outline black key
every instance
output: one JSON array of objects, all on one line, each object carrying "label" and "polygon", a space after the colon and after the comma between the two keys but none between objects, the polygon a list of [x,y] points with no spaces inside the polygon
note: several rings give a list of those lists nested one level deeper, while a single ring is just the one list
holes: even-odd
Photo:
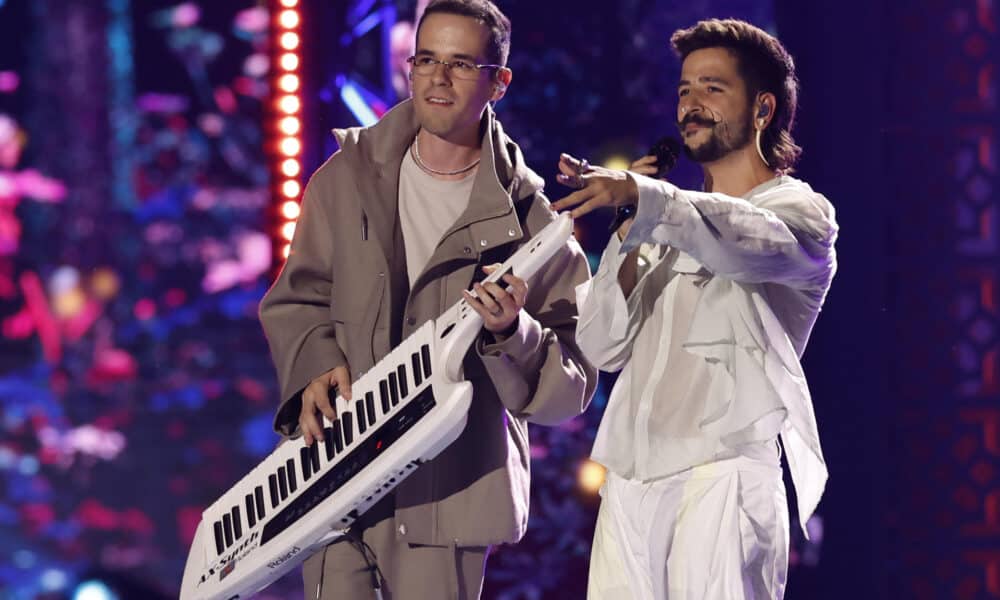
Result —
[{"label": "black key", "polygon": [[324,427],[324,445],[325,447],[327,460],[330,461],[334,458],[335,454],[334,429],[331,427]]},{"label": "black key", "polygon": [[297,485],[295,470],[295,464],[294,459],[288,459],[286,462],[286,472],[288,480],[289,492],[290,494],[295,492]]},{"label": "black key", "polygon": [[408,382],[406,372],[406,368],[405,364],[402,364],[397,367],[397,371],[399,383],[400,393],[401,398],[406,398],[408,395]]},{"label": "black key", "polygon": [[387,380],[383,379],[379,381],[379,389],[380,397],[383,413],[389,412],[390,408],[389,392],[388,388],[388,384]]},{"label": "black key", "polygon": [[393,406],[396,406],[399,402],[399,390],[397,374],[393,372],[389,374],[389,384],[391,400]]},{"label": "black key", "polygon": [[217,552],[221,554],[225,549],[222,524],[219,520],[213,523],[214,536],[215,538]]},{"label": "black key", "polygon": [[231,515],[228,513],[223,516],[224,535],[227,548],[233,544],[233,539],[232,520]]},{"label": "black key", "polygon": [[231,512],[233,524],[234,532],[234,538],[237,540],[242,537],[242,528],[239,505],[232,507]]},{"label": "black key", "polygon": [[364,433],[367,427],[367,422],[363,400],[357,400],[356,403],[355,412],[358,425],[360,433]]},{"label": "black key", "polygon": [[423,380],[420,363],[420,354],[415,352],[411,356],[412,369],[414,381],[415,386],[419,386]]},{"label": "black key", "polygon": [[255,500],[256,502],[257,514],[260,519],[263,519],[265,516],[265,511],[263,495],[263,490],[262,486],[256,486],[254,493]]},{"label": "black key", "polygon": [[312,469],[311,469],[314,473],[318,473],[320,470],[320,465],[319,444],[315,443],[310,446],[309,458],[312,465]]},{"label": "black key", "polygon": [[431,360],[429,346],[425,344],[421,348],[421,354],[423,369],[424,378],[426,379],[431,377],[432,372],[431,365]]},{"label": "black key", "polygon": [[368,422],[372,425],[374,425],[376,421],[376,415],[374,401],[374,394],[371,392],[367,392],[365,396],[365,406],[366,406]]},{"label": "black key", "polygon": [[344,448],[343,436],[341,419],[338,418],[337,420],[333,422],[333,436],[335,448],[338,453],[342,452]]},{"label": "black key", "polygon": [[277,478],[275,474],[269,474],[268,477],[268,481],[270,493],[272,508],[276,508],[279,502],[278,487]]},{"label": "black key", "polygon": [[344,445],[349,446],[353,441],[354,430],[352,420],[352,414],[349,412],[345,412],[341,418],[343,422],[342,432],[344,437]]},{"label": "black key", "polygon": [[256,523],[256,513],[254,505],[254,498],[252,494],[247,494],[245,497],[245,505],[247,517],[248,524],[248,528],[253,528]]},{"label": "black key", "polygon": [[282,501],[286,499],[288,495],[288,489],[287,480],[285,472],[285,467],[283,466],[278,468],[277,474],[280,497]]},{"label": "black key", "polygon": [[[300,450],[300,463],[303,480],[304,482],[309,480],[312,474],[312,462],[310,458],[310,453],[311,447],[303,446]],[[314,441],[312,447],[318,446],[319,441]]]}]

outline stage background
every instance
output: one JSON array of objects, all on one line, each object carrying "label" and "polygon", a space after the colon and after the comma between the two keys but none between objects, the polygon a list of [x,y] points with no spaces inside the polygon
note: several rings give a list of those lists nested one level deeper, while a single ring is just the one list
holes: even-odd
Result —
[{"label": "stage background", "polygon": [[[271,6],[264,1],[0,0],[0,598],[63,600],[96,580],[120,598],[176,598],[186,552],[202,509],[272,449],[271,416],[278,392],[255,309],[271,279],[275,205],[269,69]],[[836,2],[705,0],[678,4],[649,0],[599,2],[500,0],[515,24],[511,60],[515,80],[497,112],[555,198],[564,194],[553,178],[559,151],[599,161],[641,155],[656,138],[672,132],[678,64],[666,44],[672,30],[709,16],[746,18],[779,35],[796,59],[803,85],[796,138],[805,150],[798,174],[835,203],[842,229],[838,248],[841,267],[805,358],[831,478],[808,545],[796,529],[787,598],[1000,598],[1000,401],[997,287],[1000,262],[996,157],[998,36],[994,1]],[[582,598],[597,499],[579,478],[612,379],[605,376],[590,411],[558,428],[532,428],[533,491],[530,533],[519,546],[499,548],[490,559],[485,598]],[[415,2],[301,2],[305,174],[334,149],[329,129],[359,122],[340,95],[345,81],[366,84],[387,107],[398,85],[382,67],[391,24],[404,34]],[[600,216],[586,221],[579,236],[595,262],[607,235]],[[294,574],[260,594],[260,598],[300,598],[302,585]],[[697,186],[697,168],[683,163],[672,177],[683,185]],[[383,19],[362,33],[356,17],[375,12]]]}]

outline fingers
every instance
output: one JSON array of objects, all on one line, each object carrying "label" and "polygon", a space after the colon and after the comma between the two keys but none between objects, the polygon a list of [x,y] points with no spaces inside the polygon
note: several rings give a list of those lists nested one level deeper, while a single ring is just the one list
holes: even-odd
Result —
[{"label": "fingers", "polygon": [[559,168],[560,172],[566,175],[575,175],[581,173],[583,164],[581,160],[575,158],[568,154],[564,153],[560,155]]},{"label": "fingers", "polygon": [[485,286],[478,282],[473,285],[473,288],[479,301],[486,309],[488,313],[495,316],[499,313],[502,313],[502,308],[498,301],[501,296],[507,295],[505,291],[501,290],[495,283],[487,283]]},{"label": "fingers", "polygon": [[656,155],[646,155],[634,161],[630,166],[628,170],[635,173],[648,176],[653,176],[658,172],[657,159]]},{"label": "fingers", "polygon": [[348,369],[345,365],[334,369],[331,375],[331,383],[337,387],[339,394],[347,400],[351,400],[352,398],[351,384],[352,386],[351,377]]},{"label": "fingers", "polygon": [[654,155],[645,155],[636,160],[631,163],[629,170],[633,170],[637,167],[647,166],[651,165],[655,165],[657,161],[657,157]]},{"label": "fingers", "polygon": [[576,159],[565,153],[560,156],[560,160],[558,164],[559,172],[556,177],[558,182],[569,187],[582,188],[584,185],[583,175],[585,171],[583,161]]},{"label": "fingers", "polygon": [[606,194],[602,193],[594,196],[572,210],[571,215],[573,219],[578,218],[593,211],[606,206],[610,205],[610,197]]},{"label": "fingers", "polygon": [[516,313],[520,308],[516,297],[496,283],[490,282],[483,286],[493,298],[499,307],[499,312],[506,314]]},{"label": "fingers", "polygon": [[516,303],[516,309],[520,310],[526,303],[528,291],[528,285],[524,280],[512,274],[508,274],[503,277],[503,280],[509,284],[509,293],[513,298]]},{"label": "fingers", "polygon": [[319,418],[319,411],[323,410],[320,406],[319,399],[323,398],[326,403],[326,408],[330,410],[329,401],[327,397],[329,386],[321,381],[313,381],[302,393],[302,405],[299,417],[299,424],[306,446],[311,445],[315,439],[322,439],[322,425]]},{"label": "fingers", "polygon": [[468,305],[478,313],[483,320],[484,326],[488,331],[497,332],[506,330],[514,323],[526,301],[528,286],[522,279],[508,273],[502,278],[509,286],[506,290],[497,282],[488,282],[484,284],[476,283],[473,287],[474,295],[467,291],[462,291]]},{"label": "fingers", "polygon": [[593,191],[586,188],[576,191],[556,202],[552,203],[551,208],[557,211],[561,211],[584,202],[590,198],[594,193]]},{"label": "fingers", "polygon": [[307,386],[302,395],[302,405],[299,417],[299,425],[304,437],[304,441],[307,446],[311,445],[314,440],[323,440],[323,425],[320,415],[324,416],[331,421],[337,420],[337,415],[335,402],[338,391],[346,400],[351,400],[351,379],[349,369],[345,366],[339,366],[316,378]]}]

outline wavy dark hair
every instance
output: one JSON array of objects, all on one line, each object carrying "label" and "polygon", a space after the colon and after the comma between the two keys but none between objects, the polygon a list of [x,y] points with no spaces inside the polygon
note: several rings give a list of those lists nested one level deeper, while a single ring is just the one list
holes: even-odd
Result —
[{"label": "wavy dark hair", "polygon": [[671,44],[682,61],[692,52],[706,48],[725,48],[735,56],[739,73],[745,82],[751,108],[759,92],[769,92],[775,95],[776,105],[770,126],[763,131],[761,139],[762,151],[771,167],[785,173],[791,172],[803,151],[795,142],[791,134],[796,115],[799,85],[792,57],[777,39],[763,30],[747,22],[734,19],[711,19],[699,22],[690,28],[676,31],[671,38]]},{"label": "wavy dark hair", "polygon": [[511,22],[490,0],[432,0],[427,6],[421,16],[417,29],[417,37],[424,21],[430,14],[451,14],[470,17],[479,21],[485,25],[489,31],[490,35],[485,52],[487,60],[492,64],[506,65],[509,53],[511,34]]}]

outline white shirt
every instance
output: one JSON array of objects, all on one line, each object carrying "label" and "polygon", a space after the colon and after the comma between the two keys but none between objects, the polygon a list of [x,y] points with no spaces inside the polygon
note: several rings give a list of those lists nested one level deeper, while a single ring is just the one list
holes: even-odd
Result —
[{"label": "white shirt", "polygon": [[[832,205],[803,182],[784,175],[752,189],[744,198],[682,190],[668,183],[632,174],[639,188],[639,209],[628,236],[621,245],[613,234],[592,282],[579,286],[577,339],[586,357],[602,370],[624,369],[611,394],[593,449],[593,457],[620,476],[644,480],[664,477],[698,465],[739,455],[773,460],[773,450],[761,444],[781,434],[800,501],[802,523],[811,515],[825,485],[826,473],[808,391],[798,362],[836,268],[834,244],[837,231]],[[630,298],[625,298],[617,281],[618,270],[629,249],[639,246],[647,263]]]},{"label": "white shirt", "polygon": [[407,151],[402,161],[399,184],[399,212],[410,286],[414,284],[426,266],[443,235],[467,209],[477,170],[472,169],[467,177],[460,180],[439,180],[422,170]]}]

